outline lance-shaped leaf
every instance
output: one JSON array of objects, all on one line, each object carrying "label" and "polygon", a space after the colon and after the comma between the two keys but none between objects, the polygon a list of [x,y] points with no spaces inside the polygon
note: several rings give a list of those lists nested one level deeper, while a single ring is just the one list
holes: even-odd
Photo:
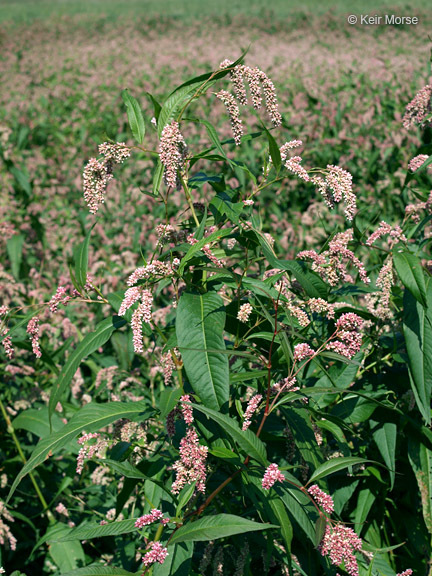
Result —
[{"label": "lance-shaped leaf", "polygon": [[194,392],[198,395],[205,406],[218,410],[227,410],[229,395],[229,375],[228,358],[225,353],[225,345],[223,337],[223,331],[225,323],[225,311],[221,297],[215,293],[211,292],[204,294],[183,293],[180,299],[177,310],[176,328],[178,347],[181,353],[188,379]]},{"label": "lance-shaped leaf", "polygon": [[57,452],[85,429],[87,433],[94,432],[121,418],[133,419],[139,415],[142,422],[154,414],[154,410],[149,410],[146,401],[125,403],[119,402],[111,402],[104,404],[98,404],[92,402],[82,407],[61,430],[41,440],[36,446],[30,458],[18,474],[14,481],[7,499],[10,499],[19,483],[26,475],[43,462],[48,456]]},{"label": "lance-shaped leaf", "polygon": [[74,252],[75,276],[76,281],[79,287],[82,288],[85,286],[87,280],[88,264],[88,252],[91,233],[96,223],[90,228],[84,240],[81,244],[77,246]]},{"label": "lance-shaped leaf", "polygon": [[432,451],[427,448],[422,444],[410,438],[408,446],[408,457],[417,480],[418,485],[421,497],[423,516],[428,532],[432,535]]},{"label": "lance-shaped leaf", "polygon": [[59,538],[56,538],[52,541],[64,542],[76,540],[80,541],[109,536],[113,536],[132,532],[138,530],[135,527],[136,518],[111,522],[107,524],[101,525],[98,523],[86,523],[79,526],[70,531],[69,533]]},{"label": "lance-shaped leaf", "polygon": [[395,456],[396,452],[396,447],[397,427],[396,423],[390,422],[386,422],[382,424],[371,419],[369,422],[372,429],[373,438],[385,463],[389,469],[391,484],[390,489],[392,490],[394,485],[396,460]]},{"label": "lance-shaped leaf", "polygon": [[240,447],[245,453],[260,463],[264,466],[268,465],[265,446],[259,438],[249,430],[242,431],[237,422],[233,419],[226,415],[198,404],[192,404],[193,408],[204,413],[221,426],[221,427]]},{"label": "lance-shaped leaf", "polygon": [[171,544],[190,541],[207,541],[253,531],[265,530],[271,528],[279,528],[279,526],[271,524],[263,524],[255,522],[239,516],[228,514],[220,514],[213,516],[209,516],[193,522],[189,522],[177,530],[171,539]]},{"label": "lance-shaped leaf", "polygon": [[93,565],[91,566],[80,568],[63,574],[63,576],[135,576],[135,573],[132,573],[121,568],[112,567],[108,566]]},{"label": "lance-shaped leaf", "polygon": [[316,482],[316,481],[329,475],[351,466],[358,464],[370,463],[372,461],[357,457],[341,457],[339,458],[335,458],[328,461],[319,466],[314,472],[310,478],[308,483]]},{"label": "lance-shaped leaf", "polygon": [[419,303],[426,307],[427,305],[426,288],[423,268],[420,259],[410,252],[405,251],[403,252],[395,252],[393,256],[393,260],[398,274],[403,284],[411,293]]},{"label": "lance-shaped leaf", "polygon": [[59,376],[50,396],[49,403],[49,415],[52,415],[58,402],[60,401],[68,385],[69,385],[81,362],[85,357],[91,354],[108,341],[114,330],[118,329],[126,323],[125,320],[116,316],[104,320],[97,325],[95,331],[85,336],[83,340],[79,343],[77,347],[70,355]]},{"label": "lance-shaped leaf", "polygon": [[432,282],[429,281],[427,290],[428,308],[423,307],[414,297],[410,291],[405,291],[403,303],[404,309],[404,322],[403,327],[409,362],[409,367],[410,381],[417,405],[423,417],[429,425],[431,421],[430,406],[430,401],[432,389]]},{"label": "lance-shaped leaf", "polygon": [[129,94],[128,90],[126,89],[122,91],[122,97],[124,102],[126,106],[128,119],[129,124],[133,135],[139,144],[142,144],[145,134],[145,125],[143,115],[139,104],[135,98]]}]

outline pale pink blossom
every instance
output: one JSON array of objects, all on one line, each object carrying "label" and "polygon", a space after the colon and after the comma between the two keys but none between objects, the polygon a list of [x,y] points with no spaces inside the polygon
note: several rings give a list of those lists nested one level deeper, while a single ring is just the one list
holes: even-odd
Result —
[{"label": "pale pink blossom", "polygon": [[314,355],[315,351],[306,343],[299,343],[301,344],[297,344],[294,348],[294,361],[301,361],[306,358]]},{"label": "pale pink blossom", "polygon": [[135,523],[135,527],[137,528],[141,528],[145,526],[149,525],[163,518],[163,514],[160,510],[156,509],[152,509],[150,513],[142,516],[137,519]]},{"label": "pale pink blossom", "polygon": [[246,323],[249,319],[250,314],[252,313],[253,309],[250,303],[245,303],[240,306],[237,316],[237,319],[241,321],[242,323]]},{"label": "pale pink blossom", "polygon": [[408,169],[412,172],[416,172],[425,162],[429,157],[428,155],[424,154],[420,154],[411,159],[409,163],[408,164]]},{"label": "pale pink blossom", "polygon": [[196,481],[196,490],[203,493],[205,492],[206,470],[206,463],[208,447],[199,444],[197,433],[193,427],[189,427],[185,436],[180,443],[180,460],[174,463],[173,468],[176,472],[176,479],[173,483],[171,489],[174,494],[178,494],[185,485],[190,484]]},{"label": "pale pink blossom", "polygon": [[185,423],[189,426],[193,423],[194,419],[192,406],[190,405],[191,401],[191,399],[189,395],[183,395],[180,399],[181,405],[181,409]]},{"label": "pale pink blossom", "polygon": [[323,509],[323,510],[329,514],[332,514],[334,510],[334,503],[332,497],[328,494],[319,488],[318,485],[314,484],[308,488],[308,492],[314,499]]},{"label": "pale pink blossom", "polygon": [[33,352],[37,358],[40,358],[42,355],[39,342],[39,317],[35,316],[29,321],[27,326],[27,330],[26,330],[29,335],[31,339]]},{"label": "pale pink blossom", "polygon": [[432,85],[426,85],[417,93],[413,99],[407,106],[402,122],[404,127],[408,129],[416,125],[423,128],[430,124],[430,120],[428,118],[431,112]]},{"label": "pale pink blossom", "polygon": [[160,542],[151,542],[149,546],[150,546],[150,550],[144,555],[143,560],[143,564],[146,566],[150,566],[157,562],[163,564],[165,560],[168,555],[168,551],[167,548],[163,547]]},{"label": "pale pink blossom", "polygon": [[237,103],[233,95],[228,92],[224,90],[222,90],[216,94],[216,97],[222,101],[225,106],[229,116],[233,133],[234,141],[237,146],[241,144],[241,140],[243,133],[243,128],[239,110]]},{"label": "pale pink blossom", "polygon": [[343,562],[347,573],[351,576],[359,576],[359,570],[357,561],[354,554],[355,551],[360,551],[362,547],[362,541],[352,529],[340,523],[333,525],[327,524],[323,538],[319,548],[320,551],[323,556],[329,556],[331,563],[337,566]]},{"label": "pale pink blossom", "polygon": [[252,396],[249,401],[244,414],[244,421],[242,427],[243,431],[247,430],[251,424],[251,419],[258,407],[262,399],[262,394],[257,394]]},{"label": "pale pink blossom", "polygon": [[183,171],[187,148],[185,141],[180,131],[178,122],[174,121],[166,125],[162,131],[159,146],[159,154],[160,160],[164,167],[164,180],[167,186],[176,188],[178,183],[178,170]]},{"label": "pale pink blossom", "polygon": [[273,463],[268,466],[262,480],[262,486],[265,490],[269,490],[276,482],[284,482],[285,478],[281,471],[280,473],[277,463]]}]

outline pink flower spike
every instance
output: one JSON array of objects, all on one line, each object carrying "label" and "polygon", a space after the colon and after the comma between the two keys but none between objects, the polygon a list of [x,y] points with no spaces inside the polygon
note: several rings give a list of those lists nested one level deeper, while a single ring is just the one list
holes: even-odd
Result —
[{"label": "pink flower spike", "polygon": [[135,523],[135,527],[137,528],[141,528],[145,526],[149,525],[163,518],[163,514],[160,510],[156,509],[152,509],[150,513],[138,518]]},{"label": "pink flower spike", "polygon": [[300,361],[315,354],[315,351],[306,343],[299,343],[301,344],[297,344],[294,348],[294,360],[296,361]]},{"label": "pink flower spike", "polygon": [[326,493],[319,488],[315,483],[308,490],[308,492],[314,499],[323,509],[323,510],[329,514],[332,514],[334,511],[334,504],[331,496]]},{"label": "pink flower spike", "polygon": [[183,415],[184,420],[187,425],[191,425],[192,424],[194,420],[192,407],[188,404],[186,404],[191,402],[190,396],[188,395],[184,395],[180,398],[181,404],[181,408]]},{"label": "pink flower spike", "polygon": [[242,427],[243,432],[248,429],[251,423],[251,419],[253,415],[256,411],[262,399],[262,395],[256,393],[249,401],[246,410],[244,414],[244,421]]},{"label": "pink flower spike", "polygon": [[277,464],[273,463],[266,469],[262,482],[262,486],[265,490],[269,490],[277,481],[282,482],[285,480],[284,475],[280,472]]},{"label": "pink flower spike", "polygon": [[143,558],[143,563],[145,566],[149,566],[157,562],[163,564],[165,560],[168,555],[168,551],[167,548],[163,547],[160,542],[150,542],[150,549]]},{"label": "pink flower spike", "polygon": [[398,573],[397,576],[411,576],[413,573],[412,569],[407,569],[401,573]]}]

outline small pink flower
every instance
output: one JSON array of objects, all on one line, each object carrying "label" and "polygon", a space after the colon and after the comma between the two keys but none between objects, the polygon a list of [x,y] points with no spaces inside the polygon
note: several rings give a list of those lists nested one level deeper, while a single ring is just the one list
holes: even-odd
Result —
[{"label": "small pink flower", "polygon": [[301,344],[297,344],[294,348],[294,360],[296,361],[300,361],[315,354],[315,351],[306,343],[299,343]]},{"label": "small pink flower", "polygon": [[141,528],[145,526],[149,525],[157,521],[158,520],[162,520],[163,518],[163,514],[160,510],[156,509],[152,509],[150,513],[143,516],[137,519],[135,523],[135,527],[137,528]]},{"label": "small pink flower", "polygon": [[248,429],[251,423],[251,419],[253,415],[256,411],[262,399],[262,395],[256,393],[249,401],[246,410],[244,414],[244,421],[242,427],[243,432]]},{"label": "small pink flower", "polygon": [[336,566],[344,563],[346,572],[351,576],[359,576],[359,571],[357,561],[354,554],[355,551],[360,551],[362,547],[362,541],[352,529],[340,523],[332,526],[328,523],[321,543],[319,549],[323,556],[329,556],[331,563]]},{"label": "small pink flower", "polygon": [[157,562],[163,564],[165,560],[168,555],[168,550],[159,543],[161,542],[150,542],[150,549],[143,558],[143,562],[145,566],[149,566]]},{"label": "small pink flower", "polygon": [[399,573],[395,576],[411,576],[413,573],[412,569],[407,569],[401,573]]},{"label": "small pink flower", "polygon": [[283,482],[285,479],[284,475],[280,472],[277,464],[273,463],[267,468],[262,481],[262,486],[265,490],[269,490],[276,482]]},{"label": "small pink flower", "polygon": [[249,317],[252,312],[253,309],[251,305],[252,304],[246,303],[242,305],[241,305],[237,315],[237,319],[241,321],[242,323],[246,323],[248,321]]},{"label": "small pink flower", "polygon": [[323,509],[323,510],[329,514],[333,513],[334,509],[334,505],[332,497],[323,491],[315,484],[308,489],[308,492],[314,499]]},{"label": "small pink flower", "polygon": [[184,420],[185,422],[188,426],[192,424],[194,420],[192,407],[188,404],[186,404],[191,402],[190,396],[188,395],[184,395],[180,398],[181,404],[181,408],[183,415]]},{"label": "small pink flower", "polygon": [[26,332],[31,336],[32,348],[33,352],[37,358],[40,358],[42,355],[39,342],[39,317],[35,315],[28,323]]}]

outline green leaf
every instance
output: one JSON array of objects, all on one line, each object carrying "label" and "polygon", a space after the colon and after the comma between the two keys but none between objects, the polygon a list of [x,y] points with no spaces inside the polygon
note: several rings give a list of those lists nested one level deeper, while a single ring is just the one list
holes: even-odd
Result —
[{"label": "green leaf", "polygon": [[152,186],[152,192],[153,196],[158,196],[160,187],[162,182],[164,170],[164,166],[158,158],[156,168],[154,172]]},{"label": "green leaf", "polygon": [[[190,101],[202,94],[212,86],[217,80],[222,78],[229,74],[229,70],[222,69],[217,71],[200,75],[191,79],[179,86],[169,95],[160,112],[158,120],[158,132],[159,138],[166,125],[170,123],[175,117],[179,121],[179,114],[182,108],[186,107]],[[247,52],[247,50],[233,63],[232,67],[242,62]]]},{"label": "green leaf", "polygon": [[308,483],[316,482],[318,480],[348,467],[358,464],[370,463],[372,461],[357,457],[342,457],[338,458],[335,458],[328,461],[319,466],[314,472],[310,478]]},{"label": "green leaf", "polygon": [[289,558],[291,551],[291,544],[293,536],[293,528],[284,504],[279,498],[271,498],[268,502],[276,518],[280,525],[281,533],[285,543]]},{"label": "green leaf", "polygon": [[[48,412],[48,407],[44,407],[41,409],[27,409],[19,414],[12,422],[13,429],[22,429],[30,432],[41,438],[50,435],[50,428]],[[52,420],[53,429],[55,432],[61,429],[64,425],[59,415],[54,412]]]},{"label": "green leaf", "polygon": [[279,148],[274,138],[268,130],[266,130],[267,137],[269,145],[269,151],[272,162],[277,174],[280,172],[281,166],[281,156]]},{"label": "green leaf", "polygon": [[204,413],[221,426],[221,427],[240,447],[245,453],[259,462],[264,466],[268,465],[265,446],[262,441],[253,434],[249,429],[245,431],[241,430],[238,424],[235,420],[228,416],[219,412],[198,404],[193,404],[193,409]]},{"label": "green leaf", "polygon": [[214,232],[206,237],[201,239],[190,247],[185,255],[182,259],[178,271],[179,275],[183,274],[186,265],[195,255],[199,251],[206,245],[212,242],[217,241],[233,233],[231,229],[221,229]]},{"label": "green leaf", "polygon": [[321,542],[322,539],[326,528],[327,522],[326,516],[320,515],[315,525],[315,546],[318,547]]},{"label": "green leaf", "polygon": [[80,542],[74,541],[76,542],[71,542],[66,545],[60,542],[51,544],[49,548],[49,554],[59,569],[61,574],[63,574],[67,571],[75,569],[80,565],[84,564],[85,560],[84,551]]},{"label": "green leaf", "polygon": [[84,540],[89,540],[102,537],[119,535],[137,531],[135,524],[137,518],[127,519],[129,520],[115,521],[102,525],[98,523],[85,523],[73,529],[66,535],[55,540],[59,542],[67,542],[75,540],[81,541]]},{"label": "green leaf", "polygon": [[24,236],[20,234],[15,234],[7,240],[6,247],[7,251],[11,265],[13,277],[18,280],[20,276],[19,274],[22,261],[22,257],[24,241]]},{"label": "green leaf", "polygon": [[279,528],[279,526],[271,524],[263,524],[255,522],[239,516],[228,514],[218,514],[220,515],[208,516],[196,521],[185,524],[176,531],[171,539],[171,544],[190,541],[207,541],[253,531],[265,530],[272,528]]},{"label": "green leaf", "polygon": [[404,314],[403,327],[409,363],[409,369],[410,381],[417,405],[421,413],[427,424],[431,423],[430,402],[432,387],[432,282],[429,280],[427,294],[429,306],[426,310],[409,291],[405,291],[403,302]]},{"label": "green leaf", "polygon": [[289,272],[294,276],[305,291],[308,296],[312,298],[320,298],[327,299],[328,292],[328,288],[324,281],[316,274],[308,269],[306,265],[302,262],[291,260],[281,260],[276,257],[272,249],[263,235],[259,231],[254,230],[256,236],[262,248],[264,255],[271,266],[280,270],[285,270]]},{"label": "green leaf", "polygon": [[164,420],[170,412],[174,409],[182,395],[182,391],[178,388],[165,388],[161,393],[159,399],[158,406],[160,410],[160,417]]},{"label": "green leaf", "polygon": [[[310,514],[307,513],[305,509],[306,505],[310,502],[309,498],[297,490],[286,489],[282,488],[283,493],[282,494],[281,499],[285,505],[289,515],[300,527],[315,546],[315,527],[314,522]],[[297,479],[291,476],[292,481],[297,482]],[[285,471],[285,476],[289,476]]]},{"label": "green leaf", "polygon": [[147,479],[148,477],[129,462],[128,461],[120,462],[110,459],[103,459],[100,464],[106,465],[113,469],[117,473],[128,478],[143,479]]},{"label": "green leaf", "polygon": [[98,404],[92,402],[82,407],[61,430],[52,434],[48,437],[41,440],[34,449],[30,458],[18,474],[14,481],[8,496],[8,500],[10,499],[21,480],[25,476],[44,461],[49,455],[53,455],[84,430],[88,433],[97,431],[115,421],[122,418],[132,419],[140,414],[142,422],[154,414],[154,410],[149,410],[147,402],[143,401],[126,403],[118,402],[111,402],[104,404]]},{"label": "green leaf", "polygon": [[88,263],[88,254],[89,244],[91,233],[96,223],[90,228],[83,242],[76,248],[75,253],[75,278],[80,288],[85,286],[87,281]]},{"label": "green leaf", "polygon": [[127,571],[121,568],[112,567],[106,566],[94,565],[67,572],[62,576],[135,576],[135,574]]},{"label": "green leaf", "polygon": [[143,115],[140,106],[137,101],[134,97],[130,95],[127,89],[124,89],[121,94],[127,110],[128,121],[133,135],[139,144],[142,144],[144,139],[145,133],[145,125]]},{"label": "green leaf", "polygon": [[314,469],[318,467],[322,462],[323,458],[320,451],[317,450],[317,446],[315,436],[308,412],[303,408],[295,408],[291,407],[283,409],[286,416],[287,421],[293,434],[296,446],[299,450],[303,458],[308,465]]},{"label": "green leaf", "polygon": [[426,287],[425,282],[423,268],[420,259],[415,256],[411,253],[406,251],[402,252],[395,251],[393,255],[394,265],[403,284],[412,294],[417,301],[424,306],[427,307]]},{"label": "green leaf", "polygon": [[179,494],[178,499],[178,504],[176,508],[176,517],[178,517],[180,513],[187,504],[192,497],[195,491],[196,481],[193,481],[190,485],[186,485]]},{"label": "green leaf", "polygon": [[86,335],[76,348],[70,355],[59,376],[50,396],[49,403],[49,412],[50,418],[53,413],[58,402],[61,401],[63,394],[70,383],[81,362],[85,357],[94,352],[108,341],[113,331],[126,324],[125,320],[116,316],[114,316],[104,320],[97,325],[95,331]]},{"label": "green leaf", "polygon": [[365,522],[370,511],[377,497],[367,488],[360,491],[358,497],[356,509],[355,508],[354,525],[355,531],[360,535],[364,527]]},{"label": "green leaf", "polygon": [[225,323],[225,311],[222,298],[217,293],[196,294],[184,292],[179,300],[177,311],[176,328],[178,347],[181,352],[187,376],[194,392],[198,395],[205,406],[219,410],[227,410],[229,395],[229,377],[228,358],[225,353],[225,345],[223,337],[223,331]]},{"label": "green leaf", "polygon": [[421,497],[423,516],[428,532],[432,535],[432,452],[422,444],[410,438],[408,445],[408,454],[409,460],[417,480],[418,485]]},{"label": "green leaf", "polygon": [[372,429],[372,436],[389,471],[391,483],[390,488],[392,490],[394,485],[395,477],[395,468],[396,464],[395,459],[396,446],[397,426],[395,423],[389,422],[380,423],[369,419],[369,423]]}]

